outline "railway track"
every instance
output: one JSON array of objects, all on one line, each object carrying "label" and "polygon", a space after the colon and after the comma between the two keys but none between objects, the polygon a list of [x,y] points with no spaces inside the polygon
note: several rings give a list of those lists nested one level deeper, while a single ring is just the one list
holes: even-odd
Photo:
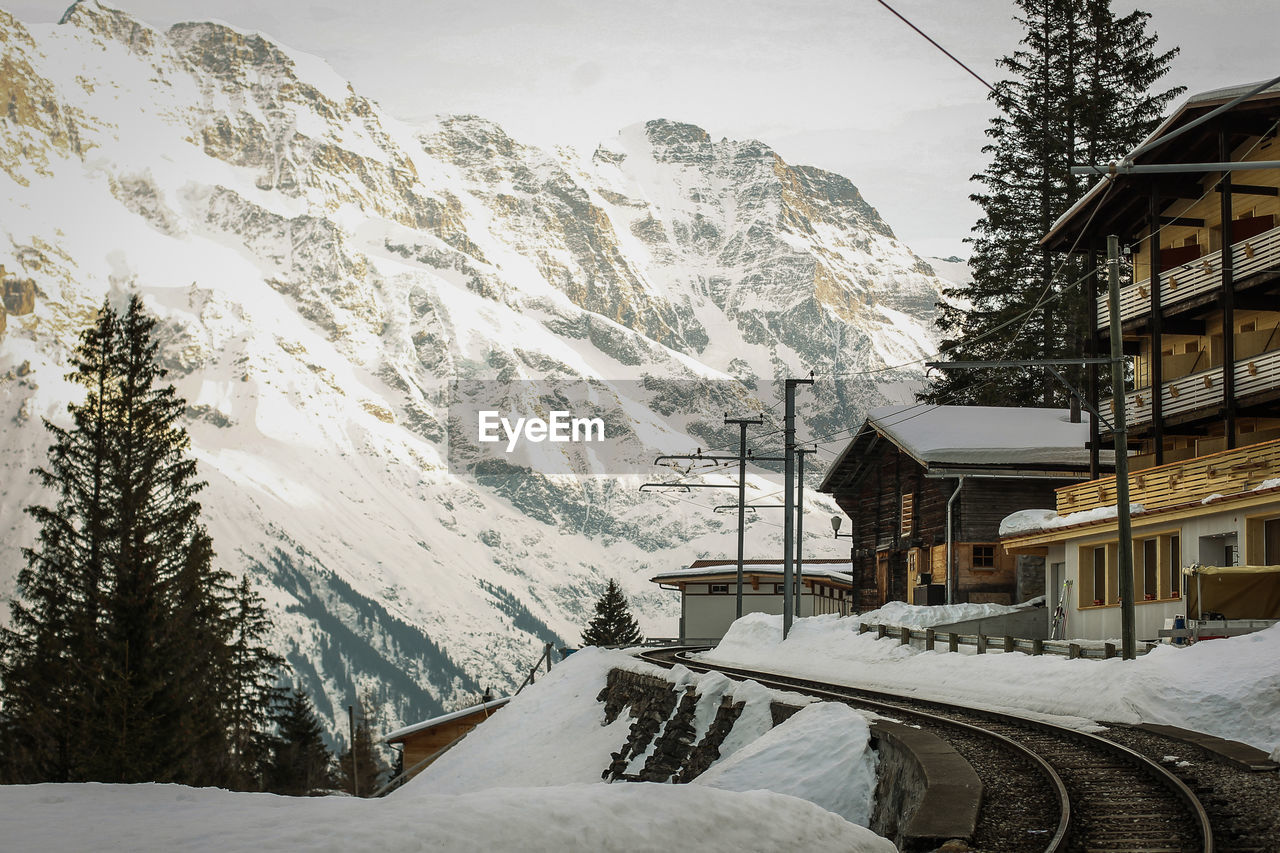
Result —
[{"label": "railway track", "polygon": [[645,651],[637,656],[665,668],[679,663],[697,672],[718,671],[732,678],[755,680],[763,685],[841,702],[930,731],[947,741],[970,763],[985,785],[976,834],[969,841],[971,849],[999,853],[1214,853],[1214,838],[1207,811],[1189,787],[1160,763],[1128,747],[1099,736],[1015,716],[758,671],[700,663],[687,657],[688,648]]}]

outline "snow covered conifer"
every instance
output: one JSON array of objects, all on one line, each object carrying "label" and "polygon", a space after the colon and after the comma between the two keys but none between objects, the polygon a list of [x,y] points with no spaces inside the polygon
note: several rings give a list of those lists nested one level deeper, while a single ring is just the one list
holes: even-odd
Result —
[{"label": "snow covered conifer", "polygon": [[609,646],[634,645],[642,642],[643,638],[620,587],[614,580],[610,579],[603,594],[595,604],[595,615],[582,635],[582,644],[592,646]]}]

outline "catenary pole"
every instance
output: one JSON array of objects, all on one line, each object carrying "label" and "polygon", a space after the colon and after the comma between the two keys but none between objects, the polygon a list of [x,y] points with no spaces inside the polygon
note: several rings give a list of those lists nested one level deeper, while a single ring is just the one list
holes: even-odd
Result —
[{"label": "catenary pole", "polygon": [[[1115,440],[1115,457],[1118,541],[1117,571],[1122,623],[1122,654],[1125,661],[1135,658],[1135,631],[1133,554],[1128,475],[1126,414],[1125,407],[1124,362],[1121,331],[1119,273],[1119,244],[1117,235],[1109,235],[1107,239],[1107,270],[1109,287],[1110,339],[1112,366],[1113,404],[1114,409],[1112,421]],[[1095,589],[1095,598],[1100,597]]]},{"label": "catenary pole", "polygon": [[803,618],[802,605],[804,588],[803,583],[803,529],[804,507],[804,485],[805,455],[816,452],[816,448],[796,448],[797,464],[796,534],[796,556],[795,573],[796,605],[795,612],[796,618]]},{"label": "catenary pole", "polygon": [[783,638],[788,637],[793,617],[792,583],[793,577],[795,485],[795,393],[797,385],[814,383],[812,379],[802,379],[786,378],[784,385],[785,408],[784,413],[784,520],[783,544],[784,548],[783,571]]},{"label": "catenary pole", "polygon": [[726,414],[725,424],[737,424],[740,429],[740,440],[738,460],[739,464],[738,499],[737,562],[736,618],[741,618],[743,614],[744,546],[746,501],[745,499],[747,448],[747,425],[763,425],[763,417],[730,419]]}]

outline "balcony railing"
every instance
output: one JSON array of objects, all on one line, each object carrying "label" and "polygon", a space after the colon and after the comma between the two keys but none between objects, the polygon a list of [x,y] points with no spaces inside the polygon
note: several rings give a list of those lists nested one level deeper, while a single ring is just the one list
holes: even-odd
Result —
[{"label": "balcony railing", "polygon": [[[1142,505],[1148,511],[1193,502],[1215,494],[1228,495],[1246,491],[1280,475],[1280,440],[1273,440],[1130,473],[1129,478],[1130,502]],[[1057,489],[1057,512],[1064,515],[1116,504],[1116,478],[1112,476]]]},{"label": "balcony railing", "polygon": [[[1221,404],[1223,398],[1222,367],[1213,367],[1164,383],[1162,389],[1162,413],[1166,418]],[[1234,367],[1235,395],[1238,398],[1280,387],[1280,348],[1235,361]],[[1152,421],[1154,388],[1147,387],[1126,394],[1126,422],[1131,427],[1144,426]]]},{"label": "balcony railing", "polygon": [[[1221,251],[1208,254],[1196,260],[1168,270],[1161,274],[1161,305],[1165,306],[1212,291],[1221,286]],[[1239,279],[1254,273],[1280,264],[1280,226],[1231,245],[1234,278]],[[1120,314],[1122,322],[1150,313],[1150,279],[1145,279],[1120,289]],[[1097,311],[1097,330],[1109,328],[1109,296],[1099,300]]]}]

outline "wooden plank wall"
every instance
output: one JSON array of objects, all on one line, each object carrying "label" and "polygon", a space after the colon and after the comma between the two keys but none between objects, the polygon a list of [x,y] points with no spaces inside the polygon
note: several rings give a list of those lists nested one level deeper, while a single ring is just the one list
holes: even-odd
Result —
[{"label": "wooden plank wall", "polygon": [[[1134,472],[1129,475],[1130,501],[1150,510],[1182,504],[1214,494],[1230,494],[1245,491],[1268,479],[1280,477],[1280,439]],[[1116,504],[1116,478],[1112,476],[1063,488],[1057,491],[1057,511],[1063,515]]]},{"label": "wooden plank wall", "polygon": [[[881,442],[867,462],[870,469],[853,490],[835,490],[836,501],[853,522],[854,585],[857,590],[872,590],[876,588],[877,551],[888,551],[889,580],[888,593],[890,600],[908,600],[913,578],[907,576],[907,552],[911,547],[937,548],[946,542],[946,506],[954,488],[954,480],[925,477],[925,468],[889,442]],[[954,539],[958,542],[996,543],[1000,521],[1012,512],[1029,508],[1049,508],[1055,506],[1055,480],[972,479],[967,481],[954,509]],[[981,572],[966,579],[962,573],[961,586],[989,592],[1013,591],[1016,584],[1012,562],[995,573]],[[913,496],[913,525],[910,534],[901,533],[902,495]]]}]

